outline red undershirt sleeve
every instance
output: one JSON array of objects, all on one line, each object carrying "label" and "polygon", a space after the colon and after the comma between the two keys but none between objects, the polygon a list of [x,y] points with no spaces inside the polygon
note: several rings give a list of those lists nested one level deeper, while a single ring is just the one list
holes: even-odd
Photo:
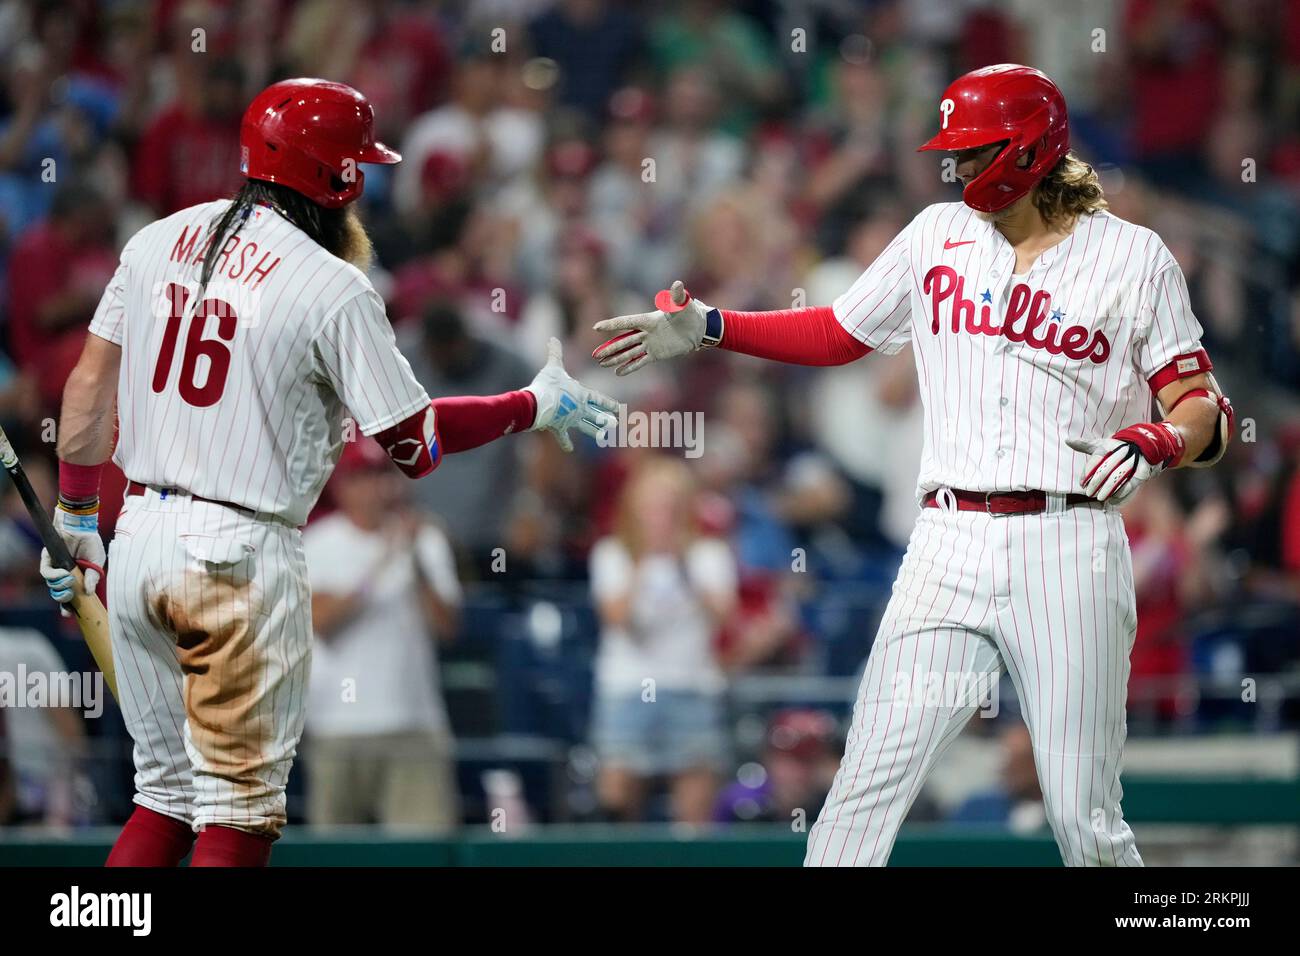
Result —
[{"label": "red undershirt sleeve", "polygon": [[834,366],[848,364],[870,353],[872,349],[855,338],[837,320],[831,307],[810,307],[805,308],[763,312],[742,312],[722,310],[723,330],[720,348],[765,359],[807,366]]},{"label": "red undershirt sleeve", "polygon": [[492,396],[460,396],[436,399],[430,405],[374,436],[400,470],[410,478],[424,477],[436,468],[443,455],[470,450],[514,432],[525,431],[532,426],[536,413],[535,397],[525,389]]},{"label": "red undershirt sleeve", "polygon": [[460,396],[435,399],[433,405],[438,422],[439,439],[444,453],[457,453],[475,448],[508,434],[527,430],[533,423],[536,412],[536,402],[531,392],[522,389],[493,396]]}]

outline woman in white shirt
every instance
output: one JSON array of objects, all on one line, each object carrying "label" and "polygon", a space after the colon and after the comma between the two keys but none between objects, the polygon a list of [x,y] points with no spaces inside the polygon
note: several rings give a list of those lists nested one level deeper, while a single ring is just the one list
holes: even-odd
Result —
[{"label": "woman in white shirt", "polygon": [[591,587],[603,630],[596,665],[593,737],[602,765],[598,788],[604,810],[618,819],[639,820],[647,784],[656,776],[669,776],[674,820],[699,824],[709,820],[719,772],[727,757],[722,700],[725,679],[713,653],[715,632],[736,606],[737,576],[734,559],[726,542],[697,535],[694,518],[695,492],[691,474],[682,460],[647,456],[630,477],[621,495],[616,532],[596,544],[590,557]]}]

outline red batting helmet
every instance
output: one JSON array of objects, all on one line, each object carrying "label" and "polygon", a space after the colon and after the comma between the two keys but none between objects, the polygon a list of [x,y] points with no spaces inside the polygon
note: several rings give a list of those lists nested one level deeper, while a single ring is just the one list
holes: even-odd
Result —
[{"label": "red batting helmet", "polygon": [[362,195],[364,177],[358,163],[396,164],[402,156],[374,139],[374,109],[360,92],[346,85],[319,79],[302,78],[282,81],[268,87],[255,98],[244,114],[240,130],[241,172],[250,179],[279,183],[325,207],[338,209]]},{"label": "red batting helmet", "polygon": [[[1041,180],[1069,150],[1069,130],[1065,100],[1056,85],[1042,72],[1022,65],[1002,64],[974,70],[958,78],[946,89],[940,104],[941,130],[919,150],[964,150],[1002,142],[1006,144],[984,171],[964,187],[963,199],[969,207],[986,212],[999,211],[1023,196]],[[1016,163],[1029,153],[1029,164],[1021,169]]]}]

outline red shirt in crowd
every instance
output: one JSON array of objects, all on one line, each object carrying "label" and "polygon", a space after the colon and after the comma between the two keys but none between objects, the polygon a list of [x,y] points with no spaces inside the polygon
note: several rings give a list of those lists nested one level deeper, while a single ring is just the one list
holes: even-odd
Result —
[{"label": "red shirt in crowd", "polygon": [[176,106],[159,115],[145,132],[137,146],[132,166],[132,188],[137,197],[148,204],[162,217],[184,208],[230,195],[243,183],[239,169],[238,120],[218,120],[194,115],[182,106]]},{"label": "red shirt in crowd", "polygon": [[[1139,589],[1136,598],[1137,621],[1135,642],[1131,656],[1130,697],[1145,711],[1151,700],[1140,688],[1148,680],[1175,678],[1188,672],[1189,660],[1185,631],[1180,626],[1186,610],[1180,588],[1183,576],[1193,559],[1189,544],[1182,536],[1176,536],[1156,546],[1162,547],[1159,565]],[[1156,713],[1167,719],[1175,718],[1180,710],[1177,693],[1165,691],[1155,696]],[[1135,555],[1147,545],[1148,532],[1138,521],[1126,521],[1126,529]]]},{"label": "red shirt in crowd", "polygon": [[[75,246],[65,237],[56,224],[46,221],[33,226],[18,239],[11,254],[9,270],[8,341],[13,360],[19,368],[30,370],[36,375],[43,407],[56,413],[59,408],[63,386],[78,359],[95,306],[116,267],[116,258],[110,248],[100,245]],[[52,299],[70,292],[82,293],[86,304],[84,319],[55,331],[45,330],[38,319],[42,310]]]},{"label": "red shirt in crowd", "polygon": [[1184,150],[1199,151],[1218,115],[1222,65],[1225,37],[1215,0],[1190,0],[1172,5],[1162,0],[1131,0],[1126,10],[1125,27],[1127,37],[1159,37],[1153,48],[1159,52],[1147,53],[1139,47],[1130,60],[1130,77],[1134,111],[1132,122],[1135,149],[1140,157],[1160,156]]}]

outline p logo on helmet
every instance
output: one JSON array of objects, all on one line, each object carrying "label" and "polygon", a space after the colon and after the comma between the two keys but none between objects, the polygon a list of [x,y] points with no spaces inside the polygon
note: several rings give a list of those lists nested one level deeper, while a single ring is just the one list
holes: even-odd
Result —
[{"label": "p logo on helmet", "polygon": [[955,101],[949,98],[946,98],[941,101],[939,108],[943,118],[942,119],[941,128],[946,130],[948,128],[949,118],[955,107]]},{"label": "p logo on helmet", "polygon": [[313,78],[298,78],[273,84],[255,98],[243,116],[240,133],[240,169],[246,178],[282,184],[325,208],[339,208],[361,196],[365,178],[359,163],[395,164],[401,160],[400,154],[374,139],[374,108],[360,92],[344,84]]},{"label": "p logo on helmet", "polygon": [[958,78],[946,89],[939,105],[943,118],[940,132],[918,149],[954,151],[1004,144],[987,168],[966,185],[962,200],[973,209],[985,212],[998,212],[1028,193],[1069,152],[1069,130],[1065,100],[1059,89],[1043,72],[1018,64],[1003,64],[977,69]]}]

